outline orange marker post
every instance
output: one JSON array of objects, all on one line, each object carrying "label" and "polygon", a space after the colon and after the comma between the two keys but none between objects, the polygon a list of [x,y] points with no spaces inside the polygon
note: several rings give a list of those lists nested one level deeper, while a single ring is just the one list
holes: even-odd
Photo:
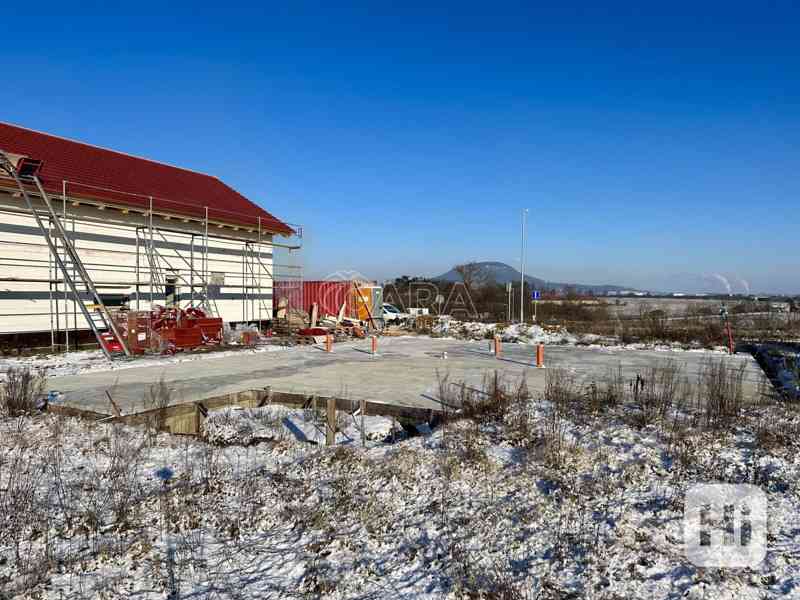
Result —
[{"label": "orange marker post", "polygon": [[374,356],[377,352],[377,344],[378,346],[377,336],[373,335],[371,338],[371,352]]},{"label": "orange marker post", "polygon": [[332,348],[333,340],[332,336],[330,334],[326,334],[325,341],[325,351],[328,352],[332,352]]},{"label": "orange marker post", "polygon": [[501,340],[499,336],[495,336],[494,339],[494,351],[496,358],[499,358],[502,354],[502,345]]},{"label": "orange marker post", "polygon": [[730,323],[726,321],[726,331],[728,338],[728,342],[729,352],[731,355],[735,354],[735,346],[733,338],[732,329]]},{"label": "orange marker post", "polygon": [[544,344],[537,344],[536,353],[536,367],[541,369],[544,365]]}]

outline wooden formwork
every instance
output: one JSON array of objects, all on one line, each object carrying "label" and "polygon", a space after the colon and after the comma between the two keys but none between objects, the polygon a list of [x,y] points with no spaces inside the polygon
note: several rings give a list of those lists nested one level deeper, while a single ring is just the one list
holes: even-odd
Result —
[{"label": "wooden formwork", "polygon": [[198,401],[172,405],[162,408],[155,408],[121,416],[110,415],[63,405],[50,405],[47,410],[55,414],[80,417],[98,422],[123,424],[136,426],[150,425],[173,434],[192,435],[200,435],[202,428],[202,420],[209,411],[236,406],[243,408],[257,408],[270,403],[299,408],[308,408],[315,405],[330,407],[331,410],[353,413],[359,408],[367,414],[384,416],[417,422],[431,422],[441,414],[441,410],[393,405],[367,401],[357,401],[343,398],[276,391],[267,388],[256,390],[244,390]]}]

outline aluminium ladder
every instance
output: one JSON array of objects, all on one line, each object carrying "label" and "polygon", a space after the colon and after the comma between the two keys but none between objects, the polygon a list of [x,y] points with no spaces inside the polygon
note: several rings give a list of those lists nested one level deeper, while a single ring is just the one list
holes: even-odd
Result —
[{"label": "aluminium ladder", "polygon": [[[33,215],[55,261],[72,293],[75,302],[80,309],[96,338],[101,349],[108,358],[112,360],[120,355],[131,356],[127,341],[122,336],[94,285],[74,246],[41,183],[36,173],[38,167],[26,172],[20,173],[17,166],[6,153],[0,150],[0,168],[11,176],[15,181],[29,209]],[[45,206],[49,219],[53,226],[56,238],[61,240],[66,257],[62,258],[49,231],[49,227],[44,224],[25,187],[23,181],[34,183]],[[112,332],[124,352],[111,352],[102,337],[104,331]],[[90,310],[82,299],[88,295],[93,302],[95,310]],[[41,165],[40,161],[30,161]],[[75,278],[70,274],[74,272]]]}]

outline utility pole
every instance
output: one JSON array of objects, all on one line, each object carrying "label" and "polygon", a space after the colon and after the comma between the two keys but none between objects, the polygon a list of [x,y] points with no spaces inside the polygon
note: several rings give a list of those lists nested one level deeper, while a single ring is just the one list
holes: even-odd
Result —
[{"label": "utility pole", "polygon": [[511,305],[512,295],[512,284],[509,280],[506,285],[507,297],[508,295],[507,302],[507,311],[508,315],[507,317],[508,323],[511,323],[512,313]]},{"label": "utility pole", "polygon": [[524,323],[524,306],[525,302],[524,293],[525,252],[525,248],[526,244],[525,235],[526,220],[528,209],[522,209],[522,224],[521,247],[521,256],[520,260],[521,264],[521,278],[520,301],[520,323]]}]

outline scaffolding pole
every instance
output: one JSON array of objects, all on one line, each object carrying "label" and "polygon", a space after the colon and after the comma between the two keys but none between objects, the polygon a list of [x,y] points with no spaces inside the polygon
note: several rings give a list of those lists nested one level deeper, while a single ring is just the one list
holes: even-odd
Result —
[{"label": "scaffolding pole", "polygon": [[192,234],[190,244],[190,306],[194,307],[195,298],[194,295],[194,246],[195,236],[196,235]]},{"label": "scaffolding pole", "polygon": [[[48,287],[49,291],[49,321],[50,325],[51,347],[52,352],[56,350],[56,346],[54,326],[53,303],[53,280],[54,276],[53,271],[53,260],[52,253],[48,250],[48,277],[49,283]],[[52,219],[48,217],[48,232],[52,237]]]},{"label": "scaffolding pole", "polygon": [[246,293],[245,294],[246,286],[246,259],[247,249],[245,244],[242,254],[241,269],[242,267],[242,282],[241,286],[243,298],[242,309],[242,321],[247,321],[247,312]]},{"label": "scaffolding pole", "polygon": [[[69,298],[69,293],[68,286],[65,285],[64,292],[64,307],[65,311],[64,320],[65,346],[66,350],[69,350],[69,306],[68,302]],[[62,180],[62,216],[66,225],[68,225],[66,201],[66,181]],[[67,262],[69,258],[67,252],[66,242],[62,244],[64,253],[62,258],[63,262]],[[74,280],[74,268],[73,271],[70,275]],[[59,238],[56,235],[56,240]]]},{"label": "scaffolding pole", "polygon": [[[77,301],[75,299],[72,303],[73,311],[73,327],[76,350],[78,346],[78,335],[77,331],[78,325],[78,319],[77,315],[78,311]],[[73,243],[77,251],[76,239],[77,241],[75,216],[73,215],[71,219],[72,223],[72,235]],[[71,275],[74,281],[77,275],[75,266],[73,263]]]},{"label": "scaffolding pole", "polygon": [[210,310],[210,303],[211,299],[209,293],[209,283],[208,260],[208,207],[204,206],[204,235],[203,258],[203,276],[205,307],[206,310]]},{"label": "scaffolding pole", "polygon": [[140,311],[140,288],[139,284],[140,278],[140,229],[137,224],[135,231],[136,235],[135,246],[136,257],[135,258],[135,275],[136,283],[135,287],[136,301],[136,310]]},{"label": "scaffolding pole", "polygon": [[153,278],[154,277],[151,253],[153,241],[152,234],[153,210],[153,204],[152,195],[149,198],[148,223],[149,233],[148,260],[148,267],[150,284],[149,286],[150,310],[153,310],[154,293]]}]

